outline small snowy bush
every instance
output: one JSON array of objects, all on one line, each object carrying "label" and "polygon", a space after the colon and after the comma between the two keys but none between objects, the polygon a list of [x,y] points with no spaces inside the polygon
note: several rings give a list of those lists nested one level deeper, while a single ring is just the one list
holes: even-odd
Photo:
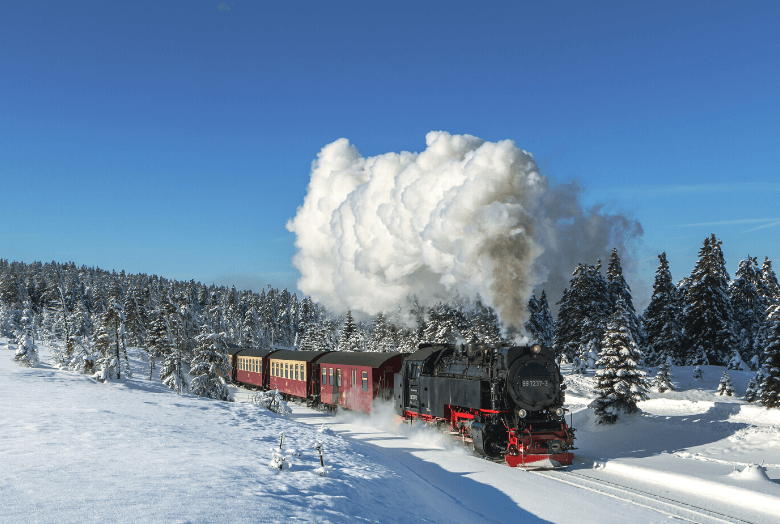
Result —
[{"label": "small snowy bush", "polygon": [[259,392],[255,394],[251,397],[251,401],[255,404],[264,407],[273,412],[287,417],[291,412],[283,398],[276,387],[273,391]]}]

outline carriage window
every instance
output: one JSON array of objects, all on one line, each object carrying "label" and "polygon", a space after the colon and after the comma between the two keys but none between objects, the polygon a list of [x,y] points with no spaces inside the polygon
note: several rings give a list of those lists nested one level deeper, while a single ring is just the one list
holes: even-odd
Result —
[{"label": "carriage window", "polygon": [[291,366],[287,363],[285,363],[284,370],[284,374],[285,378],[290,378],[289,367]]},{"label": "carriage window", "polygon": [[329,385],[331,385],[331,387],[334,383],[333,378],[333,368],[329,368]]},{"label": "carriage window", "polygon": [[322,370],[322,380],[321,385],[327,385],[327,368],[323,367]]},{"label": "carriage window", "polygon": [[363,370],[362,375],[362,390],[364,391],[368,391],[368,383],[367,372]]},{"label": "carriage window", "polygon": [[341,379],[341,369],[336,369],[336,373],[337,385],[339,387],[341,387],[342,384]]},{"label": "carriage window", "polygon": [[299,380],[299,365],[297,364],[295,364],[294,376],[295,380]]},{"label": "carriage window", "polygon": [[351,373],[351,384],[353,388],[356,384],[356,370],[352,370]]}]

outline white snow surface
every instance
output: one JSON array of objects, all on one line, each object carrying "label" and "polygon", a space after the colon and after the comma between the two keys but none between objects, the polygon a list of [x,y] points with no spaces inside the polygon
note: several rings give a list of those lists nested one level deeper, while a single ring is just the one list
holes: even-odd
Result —
[{"label": "white snow surface", "polygon": [[[371,417],[354,413],[324,414],[291,402],[292,416],[284,417],[247,402],[253,392],[232,387],[236,402],[221,402],[173,392],[156,380],[147,381],[148,367],[140,351],[130,349],[135,377],[101,384],[87,376],[56,368],[48,346],[39,344],[41,363],[33,369],[17,365],[6,339],[0,339],[0,522],[164,522],[168,523],[259,522],[564,522],[591,523],[664,522],[685,517],[650,501],[641,504],[479,458],[456,439],[431,428],[398,424],[390,406],[380,406]],[[760,523],[780,522],[780,411],[747,404],[743,399],[715,394],[722,368],[704,366],[704,380],[693,380],[691,367],[673,367],[676,392],[652,393],[636,415],[622,415],[615,426],[596,426],[587,404],[592,400],[593,375],[567,375],[567,407],[571,409],[578,437],[575,463],[567,471],[714,511],[733,520]],[[283,431],[286,468],[279,470],[269,466]],[[736,394],[743,394],[752,372],[732,371]],[[325,468],[321,468],[315,442],[323,443]]]}]

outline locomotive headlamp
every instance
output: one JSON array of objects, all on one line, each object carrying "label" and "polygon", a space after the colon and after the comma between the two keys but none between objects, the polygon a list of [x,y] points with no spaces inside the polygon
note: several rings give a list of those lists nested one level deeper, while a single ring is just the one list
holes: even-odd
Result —
[{"label": "locomotive headlamp", "polygon": [[519,418],[525,418],[527,414],[526,410],[522,409],[519,409],[517,412]]},{"label": "locomotive headlamp", "polygon": [[532,350],[534,354],[538,354],[540,353],[542,348],[541,347],[539,344],[535,344],[532,346]]},{"label": "locomotive headlamp", "polygon": [[561,407],[557,407],[554,412],[556,416],[561,417],[564,413],[564,409]]}]

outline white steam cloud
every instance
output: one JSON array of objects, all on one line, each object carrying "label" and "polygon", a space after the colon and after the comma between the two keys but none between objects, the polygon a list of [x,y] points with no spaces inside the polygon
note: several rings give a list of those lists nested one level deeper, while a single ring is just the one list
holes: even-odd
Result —
[{"label": "white steam cloud", "polygon": [[421,153],[400,152],[365,158],[344,138],[323,147],[313,165],[307,195],[287,228],[297,235],[294,265],[300,271],[299,290],[336,311],[370,315],[394,310],[411,295],[424,304],[478,295],[498,312],[505,325],[524,326],[528,298],[539,284],[558,295],[567,285],[576,264],[606,257],[613,247],[620,249],[624,269],[632,265],[625,255],[624,240],[642,234],[641,225],[623,215],[602,213],[600,209],[583,209],[579,201],[580,187],[576,184],[552,186],[540,173],[532,155],[518,148],[511,140],[489,143],[473,136],[431,132],[426,135],[427,148]]}]

